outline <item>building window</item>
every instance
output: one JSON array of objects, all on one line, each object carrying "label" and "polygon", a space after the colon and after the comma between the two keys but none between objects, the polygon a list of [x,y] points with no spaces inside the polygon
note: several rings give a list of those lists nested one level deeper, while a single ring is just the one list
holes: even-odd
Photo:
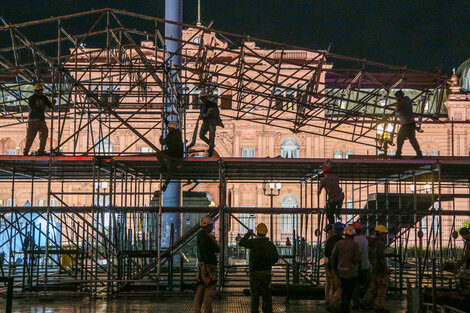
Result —
[{"label": "building window", "polygon": [[0,207],[3,207],[4,205],[4,199],[2,198],[0,198]]},{"label": "building window", "polygon": [[[353,207],[353,201],[351,200],[347,200],[345,203],[345,208],[348,209],[352,209]],[[345,223],[352,223],[352,221],[354,217],[355,216],[351,214],[347,214],[346,216],[346,220]]]},{"label": "building window", "polygon": [[150,153],[154,152],[152,148],[148,147],[140,147],[139,150],[140,153]]},{"label": "building window", "polygon": [[256,156],[256,148],[242,148],[241,152],[241,156],[244,158],[255,158]]},{"label": "building window", "polygon": [[[242,213],[244,214],[240,214],[240,220],[246,227],[240,225],[240,230],[241,232],[248,231],[248,229],[249,229],[254,230],[256,225],[256,214],[246,213]],[[246,229],[247,226],[249,228],[247,229]]]},{"label": "building window", "polygon": [[7,149],[6,151],[6,155],[17,155],[17,150],[15,149]]},{"label": "building window", "polygon": [[334,152],[333,157],[337,159],[341,159],[343,158],[343,154],[342,150],[338,149],[337,148]]},{"label": "building window", "polygon": [[47,202],[46,199],[42,198],[38,199],[37,198],[36,205],[39,207],[45,207]]},{"label": "building window", "polygon": [[281,157],[286,158],[299,158],[300,153],[299,149],[299,145],[296,139],[290,137],[285,139],[284,139],[281,145]]},{"label": "building window", "polygon": [[439,156],[439,151],[435,150],[431,150],[430,155],[431,156]]},{"label": "building window", "polygon": [[96,153],[101,154],[109,154],[113,152],[113,144],[112,140],[108,137],[105,137],[103,140],[101,137],[96,141],[95,151]]},{"label": "building window", "polygon": [[16,206],[16,199],[13,199],[13,202],[11,198],[10,198],[8,199],[7,200],[7,207]]},{"label": "building window", "polygon": [[345,158],[348,159],[350,155],[353,155],[354,153],[352,149],[347,149],[345,154]]},{"label": "building window", "polygon": [[50,201],[50,206],[53,207],[57,207],[61,206],[59,204],[59,200],[54,198],[51,198]]},{"label": "building window", "polygon": [[[280,232],[282,233],[286,233],[290,234],[293,233],[293,214],[280,214]],[[297,197],[293,194],[287,194],[282,197],[281,202],[281,207],[284,208],[297,208],[299,204]]]},{"label": "building window", "polygon": [[94,198],[94,205],[97,206],[109,206],[110,202],[110,198],[109,194],[101,194],[99,195],[95,195]]},{"label": "building window", "polygon": [[284,105],[283,103],[283,99],[281,97],[283,96],[284,90],[283,88],[276,88],[275,91],[275,95],[274,93],[275,99],[275,103],[274,108],[277,110],[282,110]]},{"label": "building window", "polygon": [[426,156],[427,154],[426,150],[421,150],[423,156]]},{"label": "building window", "polygon": [[396,153],[396,151],[392,149],[390,149],[387,151],[387,155],[392,156],[394,156]]}]

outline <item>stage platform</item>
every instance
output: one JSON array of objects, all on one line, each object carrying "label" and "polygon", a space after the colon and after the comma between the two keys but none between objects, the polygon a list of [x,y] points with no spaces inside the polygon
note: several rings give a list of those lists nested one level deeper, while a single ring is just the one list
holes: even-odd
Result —
[{"label": "stage platform", "polygon": [[[434,181],[437,182],[440,167],[440,182],[462,182],[467,183],[470,176],[470,157],[426,157],[421,159],[405,158],[401,159],[385,158],[373,156],[351,156],[347,159],[315,158],[301,158],[297,159],[273,158],[190,158],[183,161],[173,177],[182,180],[217,181],[222,177],[227,181],[261,181],[265,180],[296,181],[313,178],[320,173],[323,166],[329,162],[335,172],[342,180],[355,181],[373,181],[389,179],[413,180],[413,172],[418,181],[431,181],[430,172],[435,171]],[[159,178],[161,167],[156,157],[151,155],[140,155],[138,156],[41,156],[0,156],[0,180],[10,181],[14,172],[16,179],[48,179],[50,173],[52,180],[88,180],[97,179],[99,171],[99,179],[107,179],[112,168],[116,178],[121,177],[124,172],[140,177],[155,179]]]}]

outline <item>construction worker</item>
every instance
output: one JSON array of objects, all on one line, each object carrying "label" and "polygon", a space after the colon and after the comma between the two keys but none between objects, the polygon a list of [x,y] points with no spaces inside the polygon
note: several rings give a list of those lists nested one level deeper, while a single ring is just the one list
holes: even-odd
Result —
[{"label": "construction worker", "polygon": [[367,238],[363,232],[362,224],[358,220],[351,225],[355,230],[356,234],[353,239],[358,245],[359,250],[361,259],[358,271],[358,277],[356,281],[356,285],[354,289],[353,298],[353,308],[359,308],[363,298],[366,292],[369,285],[370,273],[370,269],[369,252],[368,254],[369,247],[369,243]]},{"label": "construction worker", "polygon": [[416,153],[418,159],[423,156],[416,138],[415,131],[416,133],[416,125],[413,112],[412,102],[408,96],[405,96],[402,90],[398,90],[395,94],[396,100],[398,101],[394,103],[387,106],[387,108],[394,107],[396,113],[397,113],[400,125],[400,129],[397,135],[397,150],[394,158],[401,158],[403,144],[407,138],[410,142]]},{"label": "construction worker", "polygon": [[461,259],[456,265],[455,270],[455,272],[458,272],[461,266],[463,265],[466,270],[470,270],[470,232],[469,228],[464,227],[459,230],[459,233],[464,240],[465,242],[465,247],[464,254]]},{"label": "construction worker", "polygon": [[196,293],[194,303],[194,313],[201,313],[201,307],[204,313],[212,313],[212,305],[213,299],[216,293],[217,275],[217,258],[216,253],[220,252],[220,248],[215,238],[211,233],[214,227],[214,222],[211,217],[206,216],[201,219],[200,224],[202,228],[197,237],[197,245],[198,265]]},{"label": "construction worker", "polygon": [[344,225],[340,222],[333,224],[328,224],[324,229],[328,237],[325,246],[325,250],[324,254],[328,261],[325,264],[326,279],[325,294],[325,303],[327,307],[327,311],[331,312],[335,312],[339,311],[339,306],[341,298],[341,283],[336,271],[333,267],[332,260],[330,259],[331,255],[336,243],[343,239]]},{"label": "construction worker", "polygon": [[[159,141],[162,146],[165,145],[167,149],[163,150],[157,151],[157,157],[163,170],[166,170],[165,182],[162,186],[162,191],[164,192],[170,182],[172,176],[174,172],[178,167],[183,159],[184,153],[184,145],[182,139],[182,134],[178,127],[178,123],[174,121],[168,123],[168,133],[165,137],[161,136]],[[168,168],[166,165],[168,162]]]},{"label": "construction worker", "polygon": [[251,308],[251,313],[259,313],[259,298],[262,297],[262,309],[263,313],[272,313],[271,276],[272,267],[277,261],[279,257],[275,245],[266,236],[268,231],[267,226],[263,223],[259,223],[256,228],[257,236],[259,238],[250,239],[254,232],[250,229],[240,241],[239,245],[250,250],[249,262],[250,274]]},{"label": "construction worker", "polygon": [[341,213],[342,205],[344,198],[344,194],[341,188],[339,183],[339,179],[336,175],[332,174],[331,168],[328,166],[323,167],[323,173],[325,177],[321,180],[318,192],[319,196],[323,188],[325,188],[328,195],[328,198],[326,206],[326,213],[329,224],[335,224],[335,214],[337,219],[341,219]]},{"label": "construction worker", "polygon": [[[202,140],[209,145],[208,156],[211,158],[214,152],[216,131],[217,126],[224,128],[224,126],[220,117],[220,113],[217,105],[214,101],[210,100],[208,95],[204,92],[200,92],[200,100],[202,101],[200,113],[203,123],[202,123],[199,135],[201,140]],[[209,138],[205,135],[209,132]]]},{"label": "construction worker", "polygon": [[372,308],[378,313],[386,313],[391,311],[384,308],[384,303],[386,292],[387,292],[388,278],[390,271],[387,265],[385,257],[385,242],[388,231],[384,225],[379,225],[375,228],[376,234],[374,239],[370,242],[369,255],[372,267],[370,284],[367,292],[364,298],[363,305],[364,309],[367,309],[371,306],[374,296],[376,296],[375,303]]},{"label": "construction worker", "polygon": [[330,258],[333,267],[341,281],[341,296],[340,313],[350,313],[350,309],[352,297],[358,273],[358,265],[360,262],[360,254],[358,245],[352,240],[355,234],[355,230],[350,224],[344,229],[345,238],[336,243],[331,254]]},{"label": "construction worker", "polygon": [[40,145],[36,155],[41,156],[45,155],[45,151],[46,143],[48,136],[48,128],[45,120],[45,116],[44,112],[46,107],[52,108],[52,104],[48,97],[43,94],[43,87],[41,83],[37,83],[34,87],[34,93],[28,100],[29,112],[28,123],[25,147],[23,153],[23,155],[27,156],[38,132],[39,132]]}]

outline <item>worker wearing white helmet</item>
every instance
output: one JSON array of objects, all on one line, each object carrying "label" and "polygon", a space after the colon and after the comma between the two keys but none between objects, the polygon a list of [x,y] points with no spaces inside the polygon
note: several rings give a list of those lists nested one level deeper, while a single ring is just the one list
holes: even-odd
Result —
[{"label": "worker wearing white helmet", "polygon": [[214,222],[212,218],[208,216],[201,218],[200,225],[202,228],[197,237],[198,268],[196,293],[194,303],[194,313],[201,313],[202,307],[204,313],[212,313],[212,305],[213,299],[216,293],[217,275],[217,258],[216,253],[220,252],[220,247],[216,240],[215,236],[211,234],[214,227]]},{"label": "worker wearing white helmet", "polygon": [[375,227],[376,237],[371,241],[369,251],[369,256],[372,266],[372,275],[370,284],[367,292],[364,298],[364,304],[363,302],[364,309],[368,309],[372,305],[372,301],[375,295],[376,297],[373,307],[377,313],[386,313],[391,312],[384,308],[384,301],[387,290],[388,282],[388,277],[390,273],[385,257],[385,242],[388,231],[384,225],[379,225]]}]

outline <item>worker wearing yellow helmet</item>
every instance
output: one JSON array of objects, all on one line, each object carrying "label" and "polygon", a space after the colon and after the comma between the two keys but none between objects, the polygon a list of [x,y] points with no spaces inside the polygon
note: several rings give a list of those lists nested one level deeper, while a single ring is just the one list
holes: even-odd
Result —
[{"label": "worker wearing yellow helmet", "polygon": [[257,238],[251,239],[249,238],[254,235],[253,230],[248,230],[244,237],[240,240],[239,245],[250,250],[249,262],[250,272],[251,309],[251,312],[259,312],[259,296],[263,298],[262,308],[263,312],[272,312],[271,279],[272,266],[276,263],[279,257],[275,245],[265,236],[268,232],[267,226],[263,223],[259,223],[256,228]]},{"label": "worker wearing yellow helmet", "polygon": [[386,240],[388,233],[388,229],[383,225],[378,225],[375,227],[376,237],[370,242],[369,255],[372,267],[372,275],[370,284],[367,292],[365,296],[363,305],[365,310],[370,307],[375,295],[376,297],[373,306],[376,312],[382,312],[386,313],[391,311],[384,308],[384,301],[387,290],[388,282],[388,277],[390,273],[385,257]]},{"label": "worker wearing yellow helmet", "polygon": [[28,125],[27,130],[25,147],[23,153],[26,157],[28,155],[31,147],[37,134],[39,133],[39,137],[40,143],[36,155],[40,156],[45,154],[45,148],[48,136],[48,128],[45,120],[45,116],[44,112],[46,107],[52,108],[52,104],[48,97],[43,94],[43,87],[41,83],[36,83],[34,86],[34,93],[28,100],[29,112]]}]

